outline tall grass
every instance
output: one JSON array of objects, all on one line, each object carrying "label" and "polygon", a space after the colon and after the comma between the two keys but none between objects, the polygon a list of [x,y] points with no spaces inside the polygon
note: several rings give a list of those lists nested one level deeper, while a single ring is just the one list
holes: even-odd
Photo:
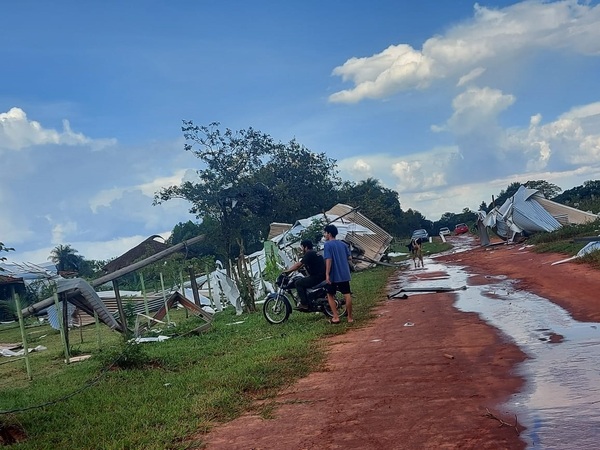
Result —
[{"label": "tall grass", "polygon": [[[552,232],[544,233],[539,233],[531,237],[528,242],[534,245],[534,250],[541,253],[548,252],[560,253],[572,256],[577,254],[588,242],[582,241],[578,241],[574,238],[596,236],[600,235],[600,218],[595,221],[585,224],[564,226]],[[583,256],[577,259],[576,262],[589,265],[600,270],[600,251],[594,251]]]},{"label": "tall grass", "polygon": [[[124,343],[120,335],[103,328],[101,348],[97,347],[94,327],[85,327],[82,334],[71,332],[71,345],[77,347],[80,353],[91,353],[93,358],[68,365],[64,363],[59,334],[46,325],[32,324],[27,329],[31,347],[42,343],[48,349],[31,355],[33,380],[28,382],[22,363],[0,364],[0,423],[19,423],[27,434],[27,439],[10,447],[17,449],[66,449],[70,448],[101,449],[175,449],[192,448],[199,444],[188,441],[186,437],[199,431],[209,431],[215,424],[230,420],[256,407],[255,400],[261,399],[259,413],[270,414],[269,402],[282,387],[318,369],[324,360],[326,348],[324,337],[346,332],[348,325],[330,325],[322,314],[293,313],[288,322],[277,326],[269,325],[260,312],[239,316],[230,310],[215,315],[211,330],[201,335],[175,332],[171,339],[158,343],[138,344],[134,347]],[[371,318],[371,310],[383,296],[387,278],[393,269],[377,268],[354,274],[352,282],[356,328]],[[0,342],[20,340],[13,329],[0,328]],[[174,314],[172,320],[185,321],[188,330],[198,318]],[[121,364],[124,352],[132,364]]]}]

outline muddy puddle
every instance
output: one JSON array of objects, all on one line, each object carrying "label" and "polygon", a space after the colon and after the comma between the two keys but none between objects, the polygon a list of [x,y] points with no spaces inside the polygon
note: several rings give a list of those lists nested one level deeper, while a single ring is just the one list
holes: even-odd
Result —
[{"label": "muddy puddle", "polygon": [[[599,447],[600,429],[600,324],[574,321],[567,311],[544,298],[516,288],[512,281],[498,277],[488,277],[489,284],[479,285],[469,285],[469,273],[463,267],[442,264],[433,259],[426,259],[425,269],[404,271],[398,280],[402,288],[434,288],[443,287],[454,288],[467,287],[455,291],[457,300],[455,306],[462,311],[478,313],[481,318],[511,338],[530,357],[517,368],[526,381],[523,391],[512,396],[505,406],[518,417],[518,422],[528,428],[520,436],[527,444],[527,449],[593,449]],[[418,273],[445,272],[448,277],[421,278]],[[420,295],[416,292],[406,292],[409,296]]]}]

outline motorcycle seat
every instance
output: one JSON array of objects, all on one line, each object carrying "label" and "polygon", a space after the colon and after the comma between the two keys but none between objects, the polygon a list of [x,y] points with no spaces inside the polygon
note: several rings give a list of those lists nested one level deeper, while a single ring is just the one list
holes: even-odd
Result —
[{"label": "motorcycle seat", "polygon": [[308,291],[312,291],[325,287],[327,283],[324,279],[323,281],[316,285],[308,289]]}]

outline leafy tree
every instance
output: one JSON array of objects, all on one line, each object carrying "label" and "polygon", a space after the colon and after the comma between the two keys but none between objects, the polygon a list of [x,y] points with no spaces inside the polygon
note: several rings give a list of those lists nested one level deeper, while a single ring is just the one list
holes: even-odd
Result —
[{"label": "leafy tree", "polygon": [[454,229],[455,225],[461,222],[457,217],[457,214],[450,212],[446,212],[441,216],[440,220],[433,223],[433,231],[434,233],[438,232],[440,228],[445,227],[449,228],[451,231]]},{"label": "leafy tree", "polygon": [[69,245],[63,245],[61,244],[54,248],[48,258],[51,261],[55,264],[58,272],[62,272],[73,271],[78,272],[82,264],[83,257],[77,254],[79,252]]},{"label": "leafy tree", "polygon": [[588,180],[581,185],[565,191],[552,200],[569,206],[571,206],[586,211],[592,211],[596,213],[600,212],[600,180]]},{"label": "leafy tree", "polygon": [[389,233],[393,235],[397,235],[401,234],[400,219],[402,212],[397,192],[382,186],[378,180],[373,178],[368,179],[355,183],[346,182],[339,191],[339,199],[341,203],[345,203],[358,208],[360,212]]},{"label": "leafy tree", "polygon": [[211,237],[204,247],[204,252],[211,251],[224,260],[233,259],[238,256],[242,245],[249,253],[261,249],[271,222],[289,222],[315,214],[334,205],[336,200],[334,193],[340,182],[335,167],[335,161],[322,154],[315,154],[293,140],[287,144],[275,143],[269,135],[251,129],[234,132],[228,129],[221,133],[218,122],[206,126],[196,126],[191,122],[184,122],[183,130],[186,141],[185,150],[193,152],[203,163],[204,168],[197,171],[199,179],[197,183],[187,181],[178,186],[164,188],[155,194],[154,204],[158,204],[173,198],[184,198],[192,204],[190,212],[203,222],[196,228],[188,223],[177,228],[177,238],[205,227]]},{"label": "leafy tree", "polygon": [[501,191],[497,197],[492,201],[492,207],[499,207],[503,205],[506,200],[514,195],[518,190],[521,185],[521,182],[512,182],[506,189]]},{"label": "leafy tree", "polygon": [[210,237],[203,240],[186,248],[186,254],[188,258],[200,258],[210,256],[214,259],[217,258],[227,262],[227,255],[221,252],[219,242],[223,240],[220,225],[217,220],[211,217],[205,217],[200,224],[190,221],[183,223],[178,223],[173,229],[168,241],[170,245],[175,245],[197,236],[203,235]]},{"label": "leafy tree", "polygon": [[544,180],[530,180],[525,183],[525,187],[532,189],[536,189],[542,193],[546,199],[551,199],[557,196],[563,189],[552,183],[550,183]]},{"label": "leafy tree", "polygon": [[411,236],[412,232],[417,229],[423,229],[427,230],[430,235],[433,231],[433,223],[425,218],[420,212],[409,208],[409,209],[401,214],[400,221],[400,231],[399,236]]},{"label": "leafy tree", "polygon": [[186,141],[184,149],[191,152],[203,162],[205,167],[197,171],[199,181],[195,183],[190,181],[185,181],[180,185],[163,188],[155,194],[154,205],[175,198],[187,199],[191,204],[190,212],[200,219],[211,218],[218,222],[222,233],[222,240],[219,244],[223,254],[230,258],[235,256],[233,245],[241,236],[241,230],[246,219],[253,214],[258,214],[269,193],[266,187],[256,186],[255,174],[263,165],[263,157],[269,153],[275,145],[271,137],[251,128],[234,132],[228,129],[221,133],[218,122],[212,123],[208,126],[198,126],[189,121],[184,121],[182,129]]},{"label": "leafy tree", "polygon": [[515,182],[511,183],[506,189],[501,191],[497,198],[494,200],[493,205],[497,207],[502,206],[507,199],[511,197],[517,192],[521,185],[531,189],[536,189],[542,193],[546,198],[551,199],[563,190],[556,185],[543,180],[530,180],[525,183]]},{"label": "leafy tree", "polygon": [[271,222],[293,223],[297,219],[311,216],[328,209],[337,202],[333,192],[340,186],[341,182],[337,172],[335,160],[329,158],[323,153],[318,154],[312,152],[294,140],[285,145],[279,145],[274,148],[270,159],[257,175],[257,180],[270,188],[272,193],[272,202],[269,214],[265,214],[262,228],[266,229]]}]

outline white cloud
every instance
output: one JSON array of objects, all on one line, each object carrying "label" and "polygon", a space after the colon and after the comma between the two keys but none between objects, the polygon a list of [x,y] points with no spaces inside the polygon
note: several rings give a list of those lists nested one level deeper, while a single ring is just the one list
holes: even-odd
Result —
[{"label": "white cloud", "polygon": [[[492,9],[476,4],[474,18],[451,29],[443,36],[435,36],[427,40],[420,51],[406,44],[391,45],[382,52],[369,57],[352,58],[333,70],[333,75],[341,76],[343,81],[351,81],[355,87],[332,94],[329,98],[330,102],[355,103],[364,99],[374,99],[385,98],[404,90],[425,88],[437,80],[452,78],[457,80],[459,86],[483,73],[489,67],[493,65],[498,72],[498,61],[506,61],[529,50],[569,51],[585,55],[600,55],[600,5],[579,4],[574,0],[566,0],[552,3],[529,1],[515,4],[502,9]],[[514,65],[506,64],[507,69],[514,70]]]},{"label": "white cloud", "polygon": [[456,155],[457,150],[454,146],[446,148],[437,148],[433,150],[416,154],[397,156],[386,154],[370,154],[338,160],[337,164],[343,177],[355,181],[360,181],[370,177],[377,178],[386,186],[400,193],[431,189],[446,185],[444,168]]},{"label": "white cloud", "polygon": [[455,97],[452,103],[454,113],[444,126],[439,127],[433,126],[432,131],[450,130],[457,134],[467,134],[473,132],[474,130],[494,124],[498,115],[505,110],[515,102],[515,97],[511,95],[507,95],[496,89],[472,87]]},{"label": "white cloud", "polygon": [[67,221],[60,223],[55,223],[52,228],[52,237],[51,241],[53,245],[58,245],[68,241],[70,234],[76,232],[78,227],[76,223],[72,221]]},{"label": "white cloud", "polygon": [[69,122],[65,120],[63,122],[63,131],[43,128],[39,122],[29,120],[25,112],[21,108],[14,107],[5,113],[0,113],[0,151],[5,150],[20,150],[27,147],[52,144],[65,145],[88,145],[93,147],[99,149],[107,145],[112,145],[116,143],[115,139],[94,140],[85,136],[80,133],[76,133],[71,130]]},{"label": "white cloud", "polygon": [[516,152],[523,151],[527,158],[527,165],[533,170],[542,170],[548,167],[553,168],[566,165],[572,167],[579,165],[597,165],[600,161],[600,103],[596,102],[588,105],[581,105],[560,116],[557,120],[544,124],[540,113],[532,116],[528,129],[524,130],[511,130],[507,132],[508,140]]},{"label": "white cloud", "polygon": [[600,115],[600,102],[594,102],[589,104],[580,106],[573,107],[571,110],[561,115],[560,119],[574,120],[575,119],[583,119],[591,117]]},{"label": "white cloud", "polygon": [[380,53],[368,58],[352,58],[342,65],[333,69],[333,75],[340,75],[344,81],[350,80],[356,85],[354,89],[341,91],[330,96],[331,102],[354,103],[366,98],[383,98],[389,96],[390,92],[417,87],[425,87],[435,75],[432,70],[432,61],[426,56],[415,50],[409,45],[403,44],[389,47]]},{"label": "white cloud", "polygon": [[479,67],[472,70],[472,71],[465,75],[461,77],[457,83],[458,88],[459,87],[465,85],[478,78],[487,70],[481,67]]},{"label": "white cloud", "polygon": [[541,114],[534,114],[526,126],[503,129],[497,123],[497,115],[513,103],[514,98],[497,90],[472,88],[457,97],[453,103],[454,113],[444,128],[454,133],[459,138],[457,147],[442,147],[430,151],[399,156],[391,154],[363,154],[337,161],[342,175],[356,181],[372,177],[379,179],[383,185],[398,192],[403,209],[412,208],[435,220],[447,211],[457,212],[466,207],[476,209],[483,200],[489,203],[492,195],[496,195],[511,183],[542,179],[567,189],[591,179],[597,179],[600,172],[600,106],[598,102],[576,106],[553,121],[545,123]]},{"label": "white cloud", "polygon": [[148,197],[148,201],[145,203],[151,204],[155,193],[161,189],[168,186],[179,185],[185,181],[192,180],[198,180],[194,170],[187,169],[179,169],[170,175],[166,176],[158,177],[148,182],[130,186],[116,187],[102,190],[92,197],[89,202],[91,210],[96,214],[100,206],[108,207],[116,201],[121,199],[127,194],[139,192]]}]

